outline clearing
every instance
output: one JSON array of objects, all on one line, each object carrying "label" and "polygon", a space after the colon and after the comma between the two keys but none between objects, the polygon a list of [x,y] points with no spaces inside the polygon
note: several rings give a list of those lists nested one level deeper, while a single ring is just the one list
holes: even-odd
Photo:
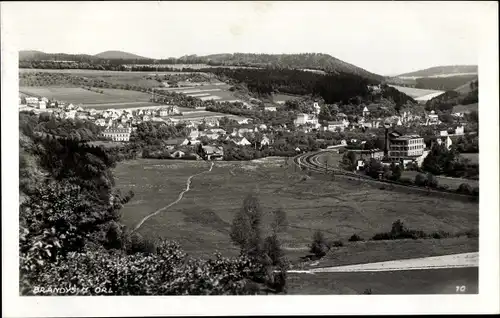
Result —
[{"label": "clearing", "polygon": [[399,86],[395,85],[388,85],[409,96],[417,100],[427,100],[445,93],[444,91],[425,89],[420,89],[408,87]]},{"label": "clearing", "polygon": [[[293,165],[290,158],[287,168],[284,159],[268,158],[264,160],[249,162],[215,162],[212,171],[193,178],[190,191],[186,193],[181,201],[167,210],[147,220],[140,229],[140,233],[148,237],[177,240],[188,253],[198,256],[209,256],[218,250],[224,255],[238,255],[238,249],[230,242],[229,233],[232,219],[241,206],[244,198],[252,191],[257,193],[266,218],[270,217],[270,212],[281,206],[286,212],[290,227],[280,236],[284,246],[290,249],[293,258],[306,255],[314,230],[322,230],[328,239],[341,240],[349,246],[347,240],[354,232],[364,238],[371,238],[375,233],[389,231],[393,221],[400,219],[411,228],[428,232],[443,231],[454,233],[465,230],[478,229],[478,204],[425,196],[418,194],[395,192],[379,189],[365,184],[347,180],[327,181],[304,177]],[[122,210],[124,223],[131,228],[135,227],[142,218],[174,201],[185,188],[187,177],[209,169],[210,162],[142,159],[119,163],[114,171],[118,188],[132,189],[136,195]],[[438,253],[445,250],[459,252],[450,247],[439,248],[440,240],[430,240],[419,247],[427,254],[432,250]],[[390,256],[391,250],[381,248],[380,253]]]},{"label": "clearing", "polygon": [[75,104],[80,105],[85,108],[105,109],[110,108],[128,108],[152,106],[158,105],[150,102],[150,94],[136,91],[116,89],[110,89],[100,88],[95,90],[103,91],[103,93],[88,90],[83,88],[71,87],[19,87],[20,92],[32,96],[40,96]]}]

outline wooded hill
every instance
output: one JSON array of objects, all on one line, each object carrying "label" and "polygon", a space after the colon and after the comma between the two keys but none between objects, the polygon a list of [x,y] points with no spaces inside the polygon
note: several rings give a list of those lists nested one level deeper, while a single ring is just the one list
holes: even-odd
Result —
[{"label": "wooded hill", "polygon": [[[73,68],[117,70],[125,70],[122,65],[129,64],[157,64],[161,65],[184,64],[205,64],[213,66],[240,66],[270,68],[303,69],[321,70],[332,73],[346,73],[353,74],[377,80],[383,80],[382,76],[367,71],[361,68],[338,59],[327,54],[315,53],[293,54],[253,54],[249,53],[219,54],[204,56],[191,55],[178,58],[156,59],[145,58],[131,53],[116,51],[109,51],[100,53],[96,55],[55,53],[56,54],[33,51],[21,51],[19,54],[20,64],[20,68]],[[92,63],[92,65],[87,65],[84,63]],[[77,62],[76,64],[68,62]]]}]

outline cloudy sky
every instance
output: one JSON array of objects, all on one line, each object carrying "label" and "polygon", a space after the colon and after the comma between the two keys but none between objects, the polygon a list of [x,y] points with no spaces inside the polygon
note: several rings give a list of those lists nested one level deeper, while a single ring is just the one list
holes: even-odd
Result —
[{"label": "cloudy sky", "polygon": [[253,53],[293,53],[314,52],[325,53],[373,72],[384,75],[393,75],[438,65],[478,64],[478,39],[480,34],[482,17],[486,11],[497,10],[496,2],[310,2],[155,2],[62,2],[2,3],[2,23],[14,35],[12,44],[20,49],[37,50],[53,53],[79,53],[94,54],[108,50],[121,50],[152,58],[179,57],[183,55],[244,52]]}]

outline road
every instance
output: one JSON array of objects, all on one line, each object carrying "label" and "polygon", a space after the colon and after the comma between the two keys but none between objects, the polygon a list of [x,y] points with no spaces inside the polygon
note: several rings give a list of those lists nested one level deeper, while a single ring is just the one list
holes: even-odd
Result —
[{"label": "road", "polygon": [[394,271],[431,269],[460,268],[479,267],[479,252],[474,252],[472,253],[467,253],[447,255],[431,257],[408,259],[390,261],[373,263],[351,265],[343,266],[329,267],[315,268],[307,270],[289,270],[288,273],[302,273],[306,274],[323,273],[356,272],[373,272]]}]

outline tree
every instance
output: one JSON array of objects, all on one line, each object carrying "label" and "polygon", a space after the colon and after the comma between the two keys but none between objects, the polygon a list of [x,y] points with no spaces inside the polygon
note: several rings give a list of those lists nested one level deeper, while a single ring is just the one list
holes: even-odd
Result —
[{"label": "tree", "polygon": [[373,158],[371,158],[366,168],[365,169],[366,173],[373,178],[378,178],[379,176],[380,171],[384,170],[383,169],[383,165],[377,160]]},{"label": "tree", "polygon": [[402,172],[402,170],[400,166],[398,165],[392,165],[391,163],[392,179],[393,180],[397,181],[401,178]]},{"label": "tree", "polygon": [[347,151],[343,156],[342,160],[342,164],[346,170],[353,171],[357,168],[356,167],[357,162],[355,153],[351,151]]},{"label": "tree", "polygon": [[310,252],[314,254],[318,257],[322,257],[325,256],[329,248],[325,238],[323,234],[320,230],[316,230],[313,236],[313,240],[310,247]]},{"label": "tree", "polygon": [[249,194],[244,200],[241,208],[237,213],[232,224],[230,236],[233,242],[240,247],[241,253],[249,256],[258,257],[262,247],[261,227],[262,221],[262,212],[259,201],[254,194]]},{"label": "tree", "polygon": [[415,182],[414,180],[415,185],[420,186],[425,186],[427,182],[427,178],[423,175],[421,174],[417,174],[415,177]]},{"label": "tree", "polygon": [[273,233],[279,233],[285,231],[288,227],[288,222],[286,212],[282,209],[284,208],[279,208],[273,211],[273,218],[272,225],[271,223]]}]

